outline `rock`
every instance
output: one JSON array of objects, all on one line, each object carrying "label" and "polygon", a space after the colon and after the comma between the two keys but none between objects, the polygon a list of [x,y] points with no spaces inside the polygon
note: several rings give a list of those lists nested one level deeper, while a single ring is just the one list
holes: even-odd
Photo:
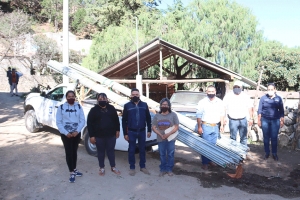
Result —
[{"label": "rock", "polygon": [[285,116],[284,119],[284,124],[288,126],[291,125],[293,125],[294,124],[293,119],[292,119],[287,116]]},{"label": "rock", "polygon": [[278,136],[278,142],[279,146],[284,147],[282,146],[287,146],[289,142],[290,139],[289,136],[284,133],[280,133]]}]

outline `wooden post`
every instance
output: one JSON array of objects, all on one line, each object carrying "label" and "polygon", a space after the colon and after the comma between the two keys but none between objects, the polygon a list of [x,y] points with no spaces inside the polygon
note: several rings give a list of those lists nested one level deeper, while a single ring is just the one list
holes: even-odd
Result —
[{"label": "wooden post", "polygon": [[300,90],[299,93],[299,97],[298,110],[297,117],[298,115],[297,120],[296,124],[297,122],[296,135],[295,137],[296,141],[296,145],[300,150],[300,146],[298,145],[298,141],[300,138]]},{"label": "wooden post", "polygon": [[253,107],[254,123],[257,123],[257,117],[258,101],[258,94],[260,86],[262,76],[264,68],[264,66],[262,66],[260,72],[260,74],[257,84],[255,98]]}]

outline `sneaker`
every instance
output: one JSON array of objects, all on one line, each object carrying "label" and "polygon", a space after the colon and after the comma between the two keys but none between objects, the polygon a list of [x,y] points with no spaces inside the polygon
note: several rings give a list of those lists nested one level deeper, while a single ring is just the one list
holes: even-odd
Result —
[{"label": "sneaker", "polygon": [[167,172],[168,176],[173,176],[174,175],[173,172]]},{"label": "sneaker", "polygon": [[17,93],[15,96],[19,96]]},{"label": "sneaker", "polygon": [[146,168],[142,168],[139,170],[145,174],[150,175],[150,173]]},{"label": "sneaker", "polygon": [[136,174],[135,169],[130,169],[129,174],[131,176],[135,176],[135,172]]},{"label": "sneaker", "polygon": [[166,173],[167,172],[160,172],[159,175],[159,177],[163,177]]},{"label": "sneaker", "polygon": [[75,178],[76,174],[74,172],[70,174],[69,182],[71,183],[75,183]]},{"label": "sneaker", "polygon": [[74,172],[76,176],[81,177],[83,174],[76,169],[74,169]]}]

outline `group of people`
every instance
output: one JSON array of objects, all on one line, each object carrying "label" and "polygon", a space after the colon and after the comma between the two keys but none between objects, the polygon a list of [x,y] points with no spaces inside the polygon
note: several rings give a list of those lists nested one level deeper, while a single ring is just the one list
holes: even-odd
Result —
[{"label": "group of people", "polygon": [[[178,134],[179,122],[177,115],[172,111],[169,99],[163,98],[160,102],[160,111],[156,113],[152,120],[147,103],[140,100],[140,95],[139,90],[135,88],[131,90],[131,101],[125,104],[122,117],[122,126],[124,138],[129,144],[128,153],[129,171],[129,175],[133,176],[136,174],[135,167],[135,158],[136,142],[138,139],[139,157],[139,163],[140,171],[146,174],[151,175],[146,166],[146,149],[145,151],[146,136],[151,138],[151,132],[157,134],[157,139],[161,163],[159,176],[173,176],[174,158],[176,135]],[[206,89],[207,97],[198,102],[197,113],[198,135],[199,133],[205,141],[215,144],[226,123],[225,114],[229,118],[230,138],[236,140],[237,131],[240,135],[240,142],[247,146],[247,138],[248,126],[251,126],[253,122],[253,107],[249,98],[246,94],[242,92],[242,83],[238,81],[234,83],[233,92],[225,95],[224,100],[216,97],[216,88],[211,85]],[[96,145],[99,164],[99,175],[105,176],[105,166],[104,161],[106,152],[110,165],[110,170],[119,176],[122,173],[116,168],[114,147],[115,148],[116,140],[120,135],[120,123],[115,107],[109,104],[105,93],[101,93],[97,95],[97,104],[90,111],[87,117],[87,127],[89,134],[91,143]],[[82,173],[78,171],[76,167],[78,146],[80,139],[80,131],[84,128],[85,120],[84,114],[80,106],[75,100],[75,95],[74,91],[67,91],[66,96],[67,102],[58,107],[56,122],[65,148],[66,160],[70,173],[69,182],[74,183],[76,176],[82,176]],[[274,160],[278,160],[277,151],[277,138],[279,127],[283,125],[283,103],[281,98],[275,92],[276,89],[274,84],[269,84],[267,94],[260,98],[258,113],[258,125],[263,129],[265,153],[264,159],[267,159],[270,155],[269,142],[271,138],[272,145],[272,155]],[[209,166],[216,166],[213,162],[204,156],[201,156],[203,169],[207,170]]]},{"label": "group of people", "polygon": [[[18,91],[17,87],[19,80],[20,76],[19,72],[18,74],[15,68],[8,67],[7,76],[10,87],[10,92],[11,96],[18,96]],[[14,92],[15,89],[15,94]]]},{"label": "group of people", "polygon": [[[216,144],[217,139],[224,130],[224,127],[226,123],[226,114],[229,120],[230,138],[236,141],[237,132],[239,132],[240,138],[240,143],[247,146],[247,139],[248,127],[253,125],[253,108],[249,96],[242,92],[243,86],[241,81],[235,81],[233,87],[233,91],[225,95],[223,101],[216,97],[216,88],[213,86],[208,86],[207,91],[207,97],[199,101],[197,111],[198,134],[202,135],[202,138],[213,144]],[[267,89],[267,94],[261,97],[260,100],[258,110],[258,126],[262,128],[264,140],[264,146],[265,154],[264,159],[268,159],[270,155],[270,149],[269,144],[271,138],[272,156],[275,161],[278,161],[277,148],[277,141],[279,128],[283,126],[284,120],[284,111],[282,98],[276,94],[276,88],[274,83],[269,83]],[[202,169],[207,170],[209,166],[215,166],[214,163],[204,156],[202,156]]]},{"label": "group of people", "polygon": [[[129,173],[132,177],[136,174],[135,167],[135,160],[136,142],[138,139],[139,157],[139,163],[140,171],[146,174],[151,175],[146,166],[146,137],[151,137],[152,129],[157,136],[161,161],[160,170],[160,176],[168,175],[173,176],[172,170],[174,165],[174,160],[175,144],[176,136],[171,140],[167,140],[171,135],[177,132],[179,125],[179,121],[177,116],[171,109],[171,104],[168,98],[162,99],[160,103],[160,109],[151,122],[151,117],[147,103],[140,100],[140,94],[138,89],[131,89],[131,101],[124,105],[122,120],[122,125],[124,138],[129,144],[128,153]],[[97,96],[97,103],[89,112],[87,118],[87,127],[91,143],[96,145],[97,149],[97,154],[99,165],[99,176],[105,176],[105,166],[104,162],[106,153],[110,166],[110,170],[117,175],[121,174],[120,170],[116,168],[115,157],[115,148],[116,140],[120,135],[120,124],[116,109],[108,103],[107,97],[105,93],[99,93]],[[76,177],[82,176],[81,172],[77,170],[76,166],[77,160],[77,151],[81,133],[79,132],[83,129],[85,122],[85,117],[80,105],[75,100],[75,91],[68,91],[66,94],[66,102],[58,107],[56,118],[57,127],[61,134],[61,138],[65,149],[66,160],[70,174],[69,182],[74,183]]]}]

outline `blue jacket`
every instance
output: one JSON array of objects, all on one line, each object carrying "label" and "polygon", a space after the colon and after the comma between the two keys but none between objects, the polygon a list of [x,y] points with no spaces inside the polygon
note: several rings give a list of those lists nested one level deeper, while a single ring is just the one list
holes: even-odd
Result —
[{"label": "blue jacket", "polygon": [[149,110],[147,103],[140,101],[136,105],[134,102],[130,101],[124,105],[124,107],[122,119],[122,126],[124,135],[128,135],[128,129],[132,129],[134,130],[141,129],[145,129],[145,128],[147,124],[147,132],[151,132],[151,118]]},{"label": "blue jacket", "polygon": [[269,119],[279,119],[282,117],[284,117],[284,111],[283,102],[281,97],[275,94],[275,96],[272,100],[267,94],[263,96],[260,99],[258,110],[258,116],[260,113],[262,117]]}]

